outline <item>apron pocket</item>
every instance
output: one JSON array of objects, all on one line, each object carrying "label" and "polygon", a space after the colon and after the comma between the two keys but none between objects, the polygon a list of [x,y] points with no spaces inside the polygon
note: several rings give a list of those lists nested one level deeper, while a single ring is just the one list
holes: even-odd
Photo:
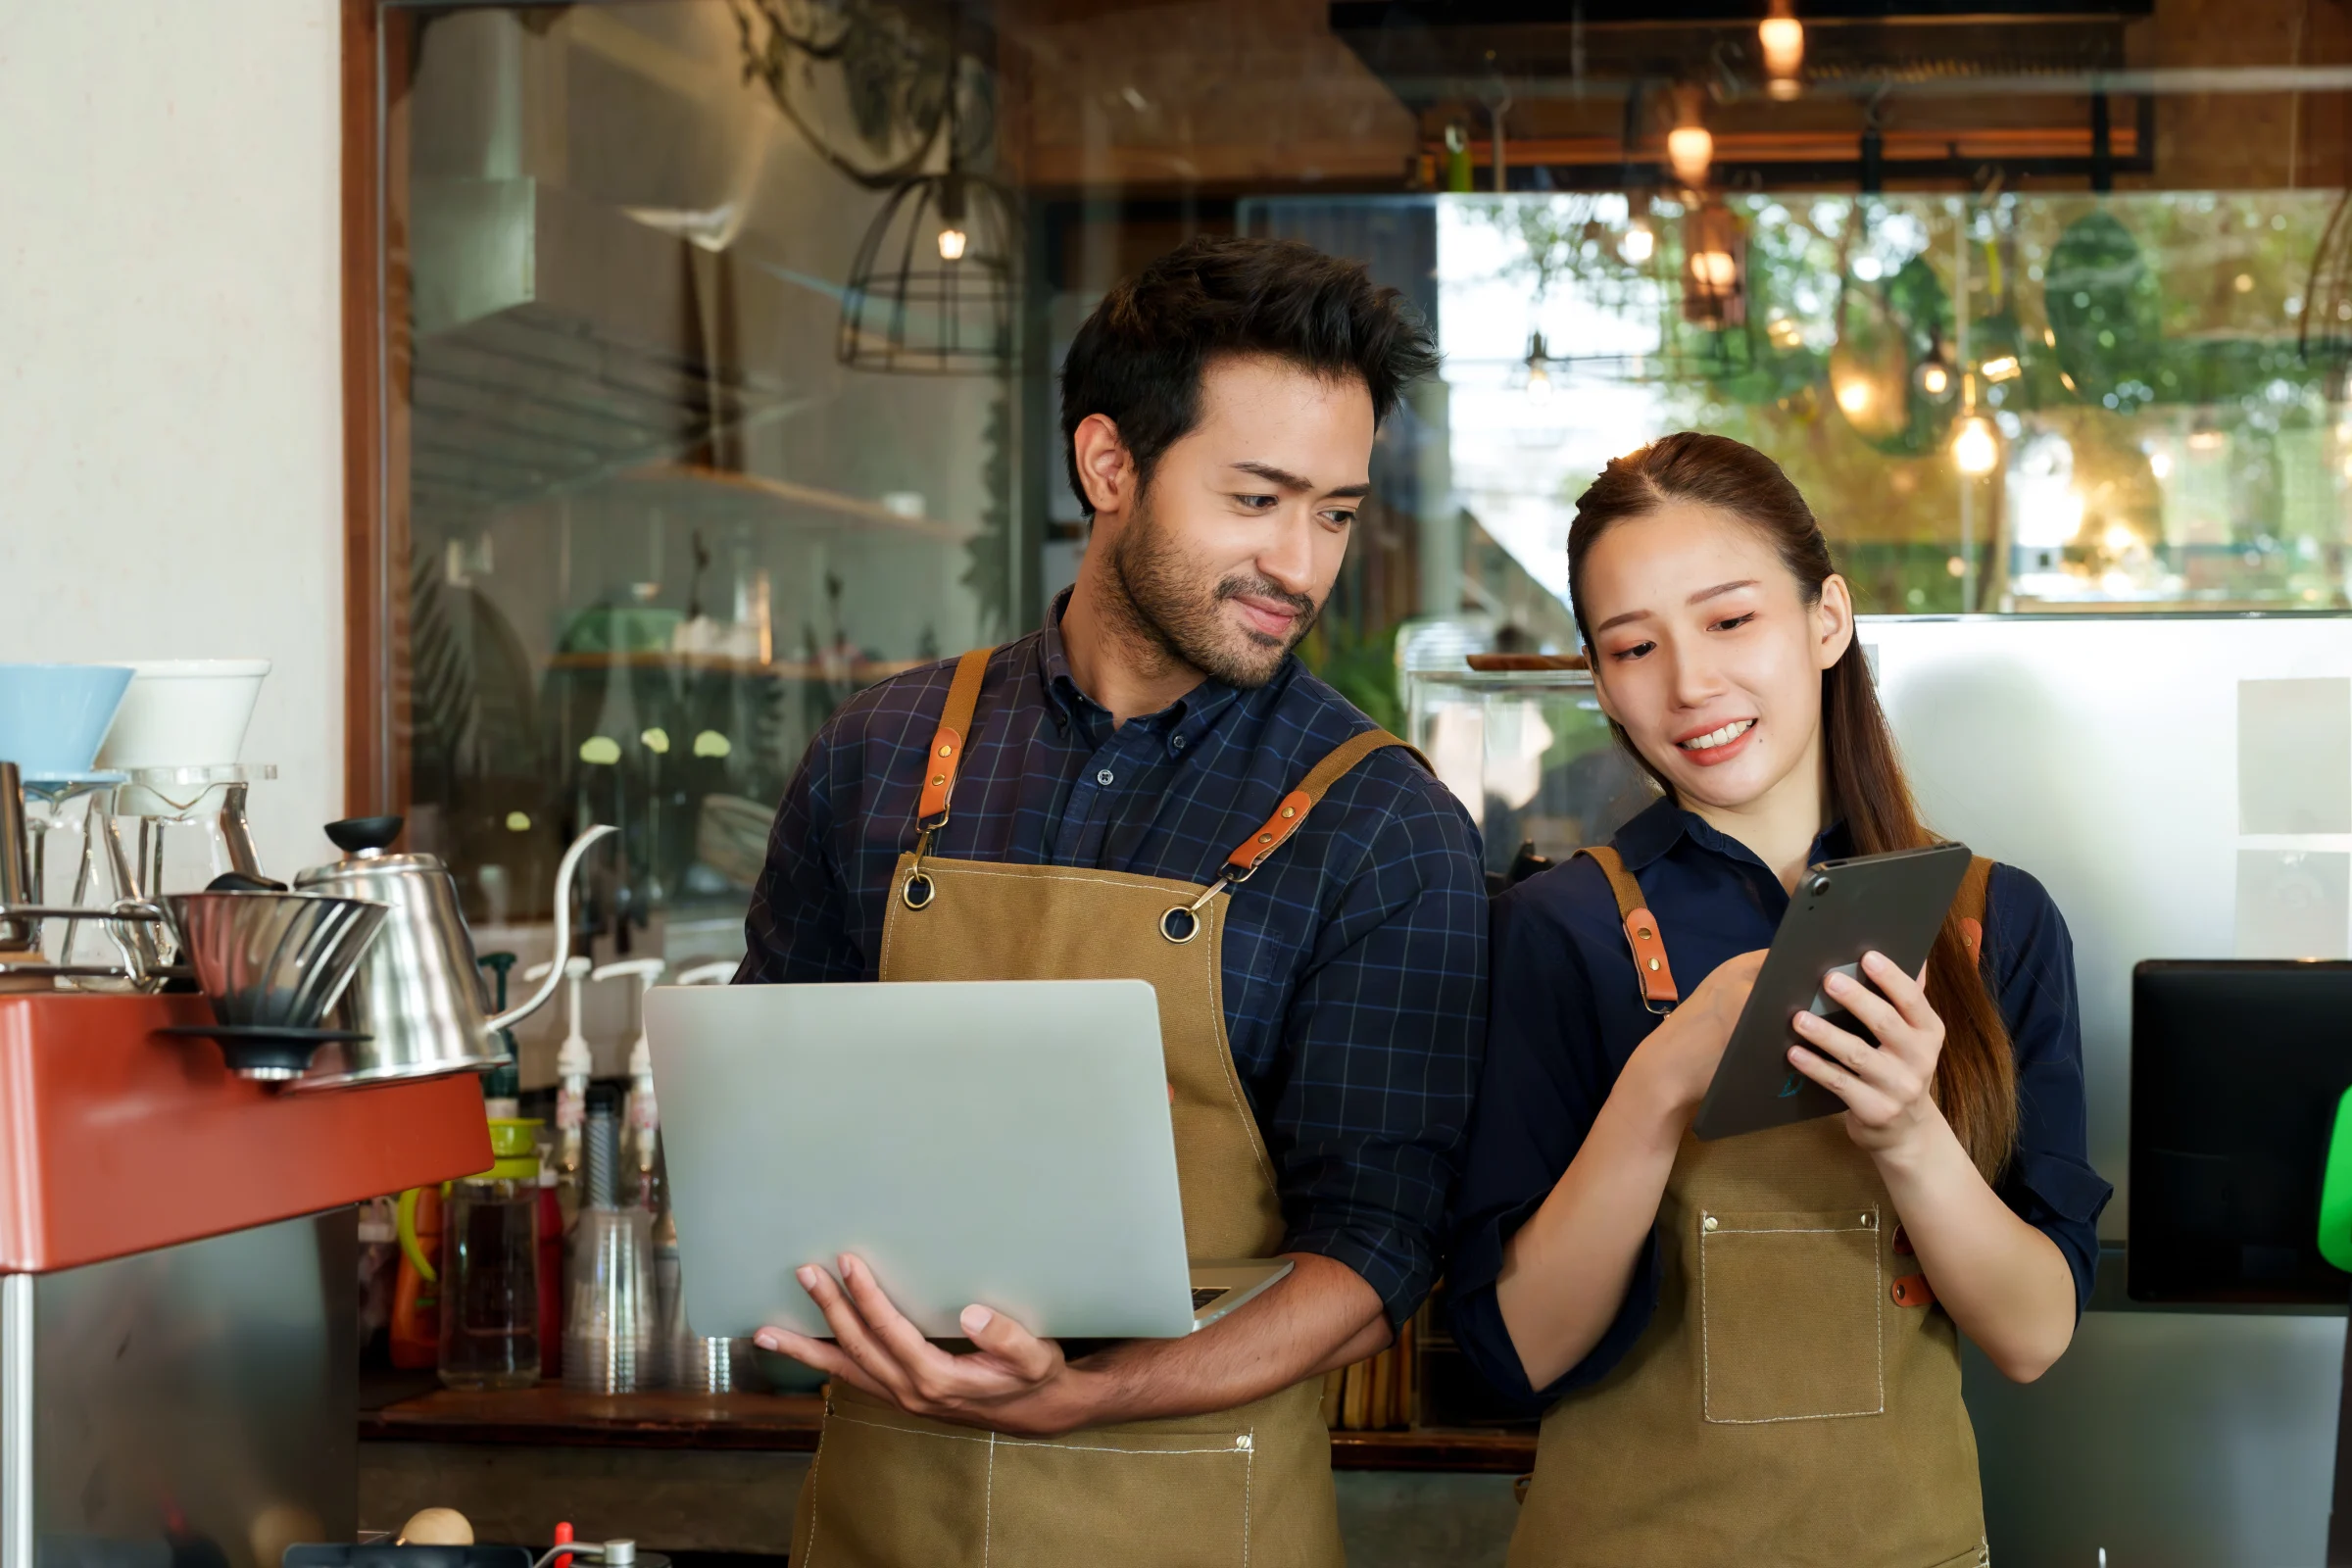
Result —
[{"label": "apron pocket", "polygon": [[1254,1442],[1249,1434],[1209,1430],[1192,1432],[1107,1428],[1048,1442],[998,1437],[991,1452],[986,1563],[1010,1568],[1096,1568],[1104,1564],[1245,1564],[1249,1559]]},{"label": "apron pocket", "polygon": [[1876,1205],[1832,1211],[1787,1212],[1703,1211],[1697,1218],[1697,1282],[1701,1310],[1702,1414],[1709,1423],[1744,1424],[1880,1414],[1885,1410],[1880,1213]]}]

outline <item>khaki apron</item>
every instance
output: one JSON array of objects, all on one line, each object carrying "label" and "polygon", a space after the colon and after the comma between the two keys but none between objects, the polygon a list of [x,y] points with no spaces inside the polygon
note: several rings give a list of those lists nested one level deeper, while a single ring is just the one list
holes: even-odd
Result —
[{"label": "khaki apron", "polygon": [[[1913,1257],[1875,1165],[1834,1116],[1709,1143],[1685,1135],[1661,1203],[1662,1286],[1655,1317],[1624,1361],[1592,1388],[1567,1396],[1543,1420],[1536,1469],[1508,1556],[1510,1568],[1627,1568],[1654,1564],[1820,1565],[1837,1568],[1963,1568],[1987,1561],[1975,1439],[1962,1399],[1957,1335]],[[1650,1011],[1667,1011],[1676,998],[1659,929],[1615,852],[1588,850],[1611,881]],[[1973,862],[1955,906],[1969,952],[1980,950],[1987,860]]]},{"label": "khaki apron", "polygon": [[[915,1418],[838,1381],[830,1385],[820,1445],[801,1494],[792,1555],[795,1568],[1151,1568],[1160,1564],[1337,1568],[1343,1561],[1319,1377],[1229,1412],[1094,1428],[1048,1441]],[[1271,1163],[1236,1072],[1225,1030],[1220,975],[1228,887],[1245,879],[1294,832],[1330,784],[1375,749],[1402,743],[1378,730],[1354,737],[1317,764],[1209,885],[1087,869],[945,859],[929,856],[963,754],[989,650],[974,651],[958,662],[918,808],[919,842],[895,871],[879,968],[885,982],[1140,977],[1157,993],[1188,1253],[1196,1261],[1274,1256],[1285,1235]]]}]

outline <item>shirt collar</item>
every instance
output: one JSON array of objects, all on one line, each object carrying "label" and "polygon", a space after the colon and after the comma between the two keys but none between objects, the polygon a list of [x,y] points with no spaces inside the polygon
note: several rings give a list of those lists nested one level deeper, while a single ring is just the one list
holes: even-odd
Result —
[{"label": "shirt collar", "polygon": [[[1040,678],[1057,726],[1104,711],[1078,684],[1069,667],[1060,623],[1075,588],[1064,588],[1050,605],[1041,637]],[[1164,734],[1173,748],[1180,750],[1198,741],[1234,703],[1240,694],[1236,688],[1206,677],[1189,693],[1161,710],[1133,721]]]},{"label": "shirt collar", "polygon": [[[1671,798],[1661,798],[1625,823],[1611,840],[1629,868],[1637,871],[1664,856],[1686,837],[1697,848],[1728,858],[1760,866],[1762,861],[1744,845],[1715,828],[1698,815],[1681,808]],[[1851,855],[1851,836],[1841,818],[1827,825],[1815,838],[1806,858],[1808,865]]]}]

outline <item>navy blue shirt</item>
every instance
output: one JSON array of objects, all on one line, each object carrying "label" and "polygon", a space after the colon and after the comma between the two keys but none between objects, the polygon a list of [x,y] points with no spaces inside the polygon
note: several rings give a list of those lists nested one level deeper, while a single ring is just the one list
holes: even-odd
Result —
[{"label": "navy blue shirt", "polygon": [[[1439,1238],[1474,1094],[1485,1026],[1488,915],[1479,835],[1458,802],[1402,749],[1380,749],[1336,782],[1299,830],[1229,898],[1221,974],[1227,1035],[1240,1077],[1272,1157],[1287,1230],[1286,1250],[1334,1257],[1366,1279],[1398,1324],[1423,1300],[1437,1273]],[[1263,687],[1244,692],[1209,680],[1162,711],[1118,725],[1071,678],[1058,628],[1063,596],[1041,630],[991,656],[948,821],[932,852],[946,858],[1094,868],[1206,883],[1320,759],[1373,722],[1293,660]],[[914,816],[926,751],[946,704],[952,661],[898,675],[857,696],[823,726],[787,790],[748,915],[742,983],[874,980],[893,869],[916,839]]]},{"label": "navy blue shirt", "polygon": [[[1660,1020],[1642,1005],[1614,898],[1598,865],[1581,857],[1518,885],[1494,903],[1491,1018],[1483,1087],[1454,1209],[1455,1254],[1447,1275],[1455,1338],[1495,1388],[1525,1402],[1546,1402],[1601,1379],[1631,1348],[1655,1314],[1662,1267],[1655,1230],[1613,1323],[1584,1359],[1544,1390],[1532,1390],[1500,1317],[1495,1289],[1505,1244],[1547,1196],[1576,1154],[1630,1055]],[[2079,1310],[2090,1292],[2097,1254],[2096,1220],[2113,1190],[2088,1163],[2080,1026],[2071,940],[2059,911],[2035,878],[2009,865],[1994,865],[1987,887],[1984,962],[2015,1049],[2020,1113],[2017,1147],[1995,1189],[2014,1211],[2052,1239],[2074,1270]],[[1663,799],[1625,824],[1612,841],[1641,886],[1686,992],[1728,958],[1769,946],[1789,899],[1778,878],[1744,846]],[[1841,826],[1817,838],[1807,863],[1852,855]]]}]

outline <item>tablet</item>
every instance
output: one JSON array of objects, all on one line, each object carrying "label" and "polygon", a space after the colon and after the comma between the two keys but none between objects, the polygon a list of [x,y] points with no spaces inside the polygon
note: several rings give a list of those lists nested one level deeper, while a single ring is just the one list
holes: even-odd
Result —
[{"label": "tablet", "polygon": [[1844,1110],[1843,1101],[1796,1070],[1788,1059],[1788,1047],[1798,1041],[1790,1023],[1797,1011],[1810,1010],[1868,1041],[1870,1032],[1821,993],[1821,983],[1833,969],[1858,978],[1859,959],[1877,950],[1914,975],[1920,972],[1971,861],[1967,846],[1947,842],[1923,849],[1820,863],[1801,875],[1741,1014],[1737,1022],[1693,1125],[1695,1137],[1710,1140],[1781,1126]]}]

